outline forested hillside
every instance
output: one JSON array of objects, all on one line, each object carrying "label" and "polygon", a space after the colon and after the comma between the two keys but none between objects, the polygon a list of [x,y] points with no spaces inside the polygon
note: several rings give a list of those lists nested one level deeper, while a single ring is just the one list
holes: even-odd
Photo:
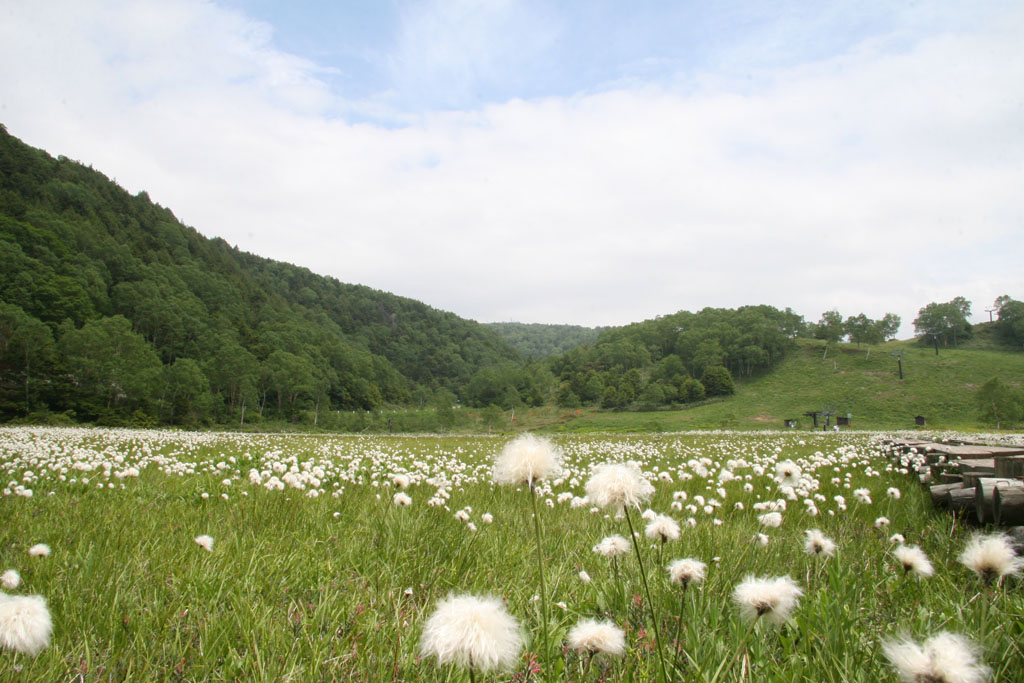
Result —
[{"label": "forested hillside", "polygon": [[575,347],[594,343],[601,332],[609,328],[594,328],[572,325],[507,322],[485,324],[496,332],[526,358],[537,359],[545,358],[563,353]]},{"label": "forested hillside", "polygon": [[316,415],[326,407],[371,409],[381,405],[454,401],[479,368],[521,363],[515,350],[484,326],[406,298],[316,275],[309,270],[245,253],[219,239],[207,239],[141,193],[132,196],[99,172],[63,157],[56,159],[19,141],[0,128],[0,420],[45,410],[108,423],[155,420],[174,423],[217,421],[265,416],[293,419],[301,412]]},{"label": "forested hillside", "polygon": [[735,377],[747,378],[771,369],[793,345],[794,339],[806,330],[803,318],[789,310],[781,311],[770,306],[745,306],[738,309],[704,309],[696,313],[685,311],[604,331],[593,345],[576,348],[550,360],[552,370],[561,383],[557,400],[562,406],[597,405],[608,408],[620,408],[636,404],[641,407],[700,401],[707,396],[719,396],[733,394]]}]

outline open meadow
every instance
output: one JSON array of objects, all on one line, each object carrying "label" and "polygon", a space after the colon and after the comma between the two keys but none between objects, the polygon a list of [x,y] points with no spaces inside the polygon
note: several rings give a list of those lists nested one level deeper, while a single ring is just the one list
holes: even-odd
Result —
[{"label": "open meadow", "polygon": [[[899,679],[883,649],[904,666],[940,666],[943,655],[975,678],[927,677],[918,680],[985,680],[987,664],[995,681],[1024,680],[1024,599],[1020,576],[977,576],[960,558],[976,530],[933,510],[909,460],[893,461],[883,446],[883,433],[705,432],[640,435],[562,435],[552,437],[560,470],[542,466],[523,475],[537,452],[505,450],[512,436],[302,436],[47,428],[0,428],[0,567],[7,596],[41,595],[52,617],[52,638],[35,655],[0,649],[0,681],[210,680],[354,680],[361,681],[524,680],[873,681]],[[482,597],[501,627],[479,634],[459,619],[460,596]],[[890,642],[905,635],[918,644],[946,630],[977,644],[976,653],[942,640],[937,654]],[[543,452],[543,440],[525,444]]]}]

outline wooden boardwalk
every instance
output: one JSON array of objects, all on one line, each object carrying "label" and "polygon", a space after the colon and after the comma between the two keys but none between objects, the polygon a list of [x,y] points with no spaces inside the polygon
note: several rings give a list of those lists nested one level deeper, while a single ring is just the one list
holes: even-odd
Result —
[{"label": "wooden boardwalk", "polygon": [[970,522],[980,524],[995,524],[1001,526],[1024,525],[1024,447],[1010,447],[958,441],[949,443],[911,439],[894,439],[887,442],[894,457],[905,462],[908,455],[913,457],[923,485],[929,485],[933,503],[936,508],[948,510]]}]

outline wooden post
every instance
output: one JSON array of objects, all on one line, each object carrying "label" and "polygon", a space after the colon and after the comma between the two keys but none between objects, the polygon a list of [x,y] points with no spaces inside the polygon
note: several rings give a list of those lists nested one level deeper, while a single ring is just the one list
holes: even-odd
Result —
[{"label": "wooden post", "polygon": [[1024,525],[1024,488],[1019,487],[1005,489],[997,488],[994,492],[994,515],[995,523],[1000,526],[1009,526]]},{"label": "wooden post", "polygon": [[979,524],[990,523],[994,521],[994,493],[997,488],[1004,489],[1019,488],[1024,487],[1024,482],[1012,479],[989,477],[978,478],[974,485],[975,497],[975,510]]},{"label": "wooden post", "polygon": [[943,508],[947,507],[949,502],[947,494],[951,491],[964,488],[963,481],[953,483],[933,485],[928,488],[934,508]]},{"label": "wooden post", "polygon": [[975,493],[973,487],[967,488],[951,490],[947,492],[948,501],[947,505],[954,515],[961,515],[967,520],[972,521],[976,519],[975,508]]}]

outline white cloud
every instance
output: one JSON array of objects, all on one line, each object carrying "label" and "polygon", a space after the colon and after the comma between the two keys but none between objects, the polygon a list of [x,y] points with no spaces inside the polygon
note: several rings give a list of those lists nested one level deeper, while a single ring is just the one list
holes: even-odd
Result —
[{"label": "white cloud", "polygon": [[[640,85],[598,93],[492,103],[471,110],[427,113],[398,128],[348,123],[330,113],[353,106],[321,81],[322,68],[274,49],[270,27],[204,2],[179,1],[139,6],[128,1],[83,9],[79,3],[22,3],[8,7],[0,25],[0,58],[11,67],[0,72],[0,121],[29,143],[91,163],[133,191],[142,189],[205,234],[222,236],[241,248],[407,296],[474,319],[617,324],[683,309],[763,303],[792,307],[814,321],[827,308],[877,317],[894,310],[909,324],[923,304],[963,294],[980,310],[998,294],[1024,295],[1024,280],[1015,264],[969,245],[1021,245],[1024,64],[1017,56],[1022,14],[1009,14],[979,33],[938,35],[893,52],[883,39],[863,43],[847,54],[802,66],[762,71],[741,84],[706,73],[695,92]],[[453,29],[460,36],[489,36],[516,8],[501,2],[489,13],[466,10]],[[445,52],[424,66],[425,74],[476,68]],[[406,38],[396,60],[425,55],[430,45]],[[436,19],[437,12],[407,19],[410,35]],[[467,51],[487,68],[485,44]]]}]

